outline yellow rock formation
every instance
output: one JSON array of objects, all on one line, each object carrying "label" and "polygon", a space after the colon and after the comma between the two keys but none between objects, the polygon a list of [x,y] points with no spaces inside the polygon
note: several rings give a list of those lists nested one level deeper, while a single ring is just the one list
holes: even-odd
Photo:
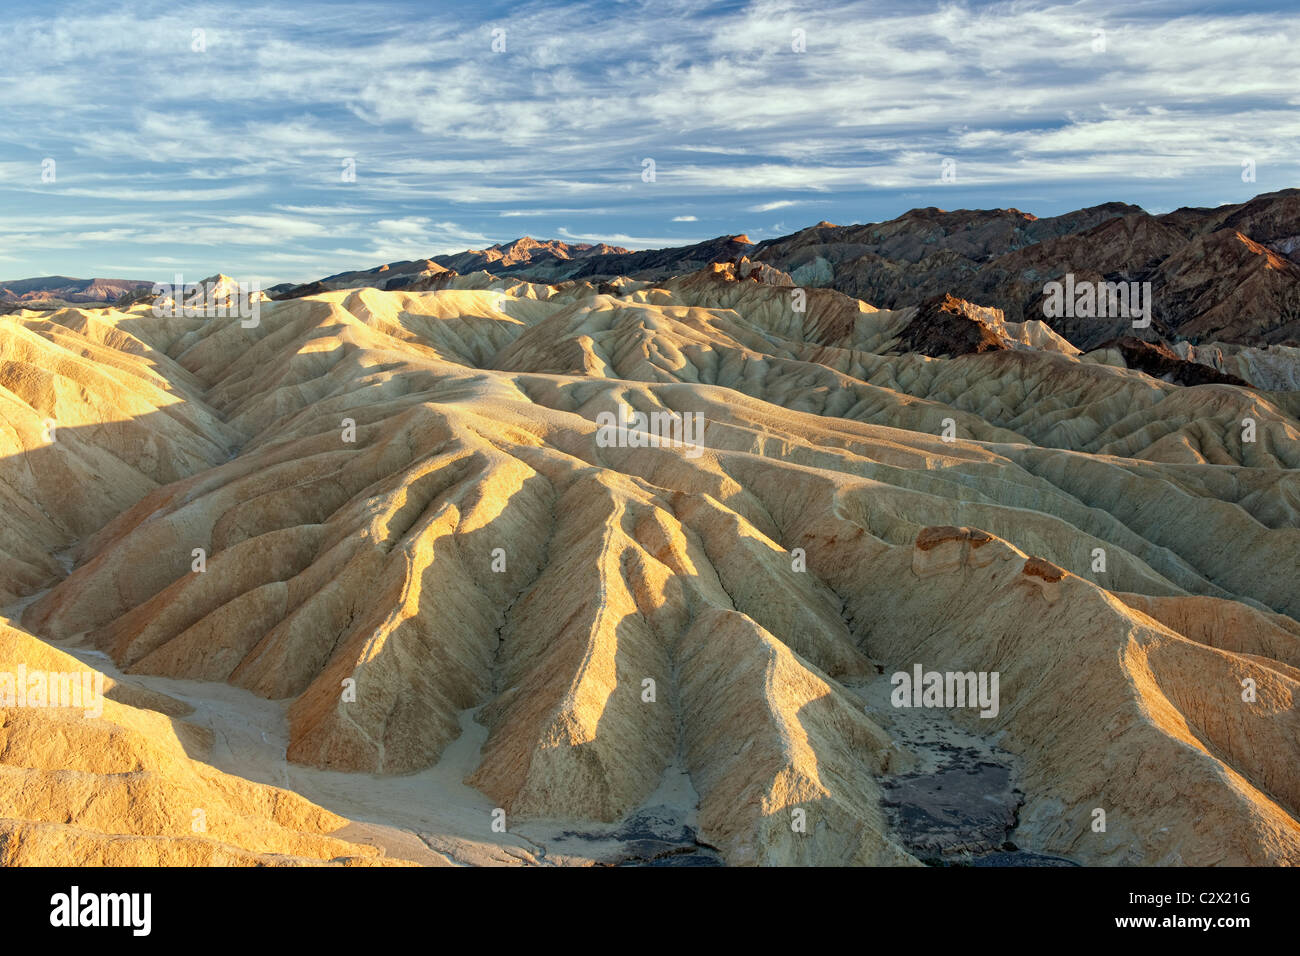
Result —
[{"label": "yellow rock formation", "polygon": [[[424,857],[347,840],[362,816],[234,772],[233,744],[213,756],[219,723],[159,688],[237,688],[284,708],[286,772],[388,776],[430,773],[477,721],[485,736],[462,778],[509,821],[617,821],[647,804],[673,767],[689,776],[699,839],[731,863],[916,864],[883,805],[884,782],[918,763],[896,732],[908,715],[870,710],[870,688],[918,662],[941,671],[999,672],[1001,703],[995,718],[958,709],[953,725],[985,736],[1020,762],[1020,845],[1087,863],[1300,864],[1297,682],[1300,678],[1300,393],[1172,384],[1082,358],[1041,322],[1001,326],[1016,349],[945,359],[897,351],[909,311],[884,312],[829,290],[807,290],[805,312],[792,307],[792,288],[711,270],[661,283],[534,285],[471,274],[436,292],[342,290],[262,305],[256,328],[225,318],[155,318],[148,307],[0,316],[0,604],[0,671],[114,667],[99,718],[66,709],[0,706],[0,860],[9,863],[372,863]],[[602,441],[601,415],[700,416],[699,448],[648,441],[632,431]]]}]

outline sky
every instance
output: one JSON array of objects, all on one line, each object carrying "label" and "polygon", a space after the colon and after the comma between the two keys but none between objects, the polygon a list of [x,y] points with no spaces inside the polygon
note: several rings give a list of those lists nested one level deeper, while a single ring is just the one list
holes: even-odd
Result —
[{"label": "sky", "polygon": [[1300,183],[1300,12],[1286,3],[1049,2],[678,2],[442,2],[76,3],[0,2],[0,279],[52,275],[194,281],[217,271],[266,286],[533,236],[654,249],[743,232],[756,242],[827,220],[839,224],[888,220],[912,208],[1018,208],[1042,217],[1117,199],[1157,212],[1234,202]]}]

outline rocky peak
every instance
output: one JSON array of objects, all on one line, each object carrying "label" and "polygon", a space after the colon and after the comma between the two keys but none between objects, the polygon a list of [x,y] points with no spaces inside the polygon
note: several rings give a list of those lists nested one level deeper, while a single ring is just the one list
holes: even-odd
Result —
[{"label": "rocky peak", "polygon": [[953,357],[1014,348],[1012,342],[993,326],[1003,323],[1000,310],[981,307],[946,293],[929,299],[921,304],[912,320],[899,334],[899,348],[933,357]]}]

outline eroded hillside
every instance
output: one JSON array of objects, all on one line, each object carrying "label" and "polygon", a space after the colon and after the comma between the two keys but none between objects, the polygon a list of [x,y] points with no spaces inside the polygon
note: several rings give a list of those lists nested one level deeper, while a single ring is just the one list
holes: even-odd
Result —
[{"label": "eroded hillside", "polygon": [[[1020,849],[1085,863],[1288,864],[1300,863],[1300,623],[1300,391],[1269,391],[1269,381],[1185,386],[1131,368],[1119,348],[1081,352],[1047,326],[953,300],[887,312],[828,289],[793,290],[788,276],[741,261],[666,280],[538,285],[477,275],[443,277],[431,291],[340,290],[261,304],[259,321],[155,317],[150,307],[0,316],[0,495],[8,518],[0,533],[1,667],[108,673],[103,714],[0,706],[0,858],[8,862],[585,862],[618,859],[619,826],[656,813],[725,863],[915,864],[925,856],[891,814],[888,790],[931,761],[912,729],[919,712],[888,705],[891,674],[924,670],[1000,674],[997,714],[952,707],[941,719],[1004,755],[1019,789],[1009,835]],[[699,422],[698,443],[659,441],[602,424],[636,412],[647,422]]]}]

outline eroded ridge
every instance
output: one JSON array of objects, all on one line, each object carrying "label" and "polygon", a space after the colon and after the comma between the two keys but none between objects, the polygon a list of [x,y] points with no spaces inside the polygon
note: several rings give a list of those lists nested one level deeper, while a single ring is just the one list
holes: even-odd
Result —
[{"label": "eroded ridge", "polygon": [[[1187,387],[1086,357],[1046,327],[947,302],[935,314],[880,310],[831,290],[810,290],[800,312],[783,277],[716,266],[678,279],[550,286],[470,274],[428,291],[340,290],[263,304],[260,324],[154,316],[148,307],[0,317],[1,495],[9,517],[0,538],[4,670],[113,670],[102,714],[0,705],[0,859],[75,862],[443,861],[521,833],[494,861],[564,859],[549,833],[618,833],[618,821],[656,819],[730,863],[917,864],[887,809],[898,779],[923,765],[907,707],[879,706],[879,686],[897,672],[999,675],[996,713],[948,707],[941,718],[1014,758],[1016,846],[1085,863],[1300,863],[1297,684],[1300,679],[1300,394],[1220,384]],[[158,688],[207,689],[268,702],[275,781],[221,742],[221,720]],[[430,821],[402,805],[445,798],[434,777],[456,760],[466,813]],[[340,779],[390,781],[408,774],[411,786],[366,818]],[[977,352],[946,354],[944,316],[985,324]],[[699,416],[698,444],[675,442],[684,416]],[[195,809],[221,824],[194,830]]]}]

